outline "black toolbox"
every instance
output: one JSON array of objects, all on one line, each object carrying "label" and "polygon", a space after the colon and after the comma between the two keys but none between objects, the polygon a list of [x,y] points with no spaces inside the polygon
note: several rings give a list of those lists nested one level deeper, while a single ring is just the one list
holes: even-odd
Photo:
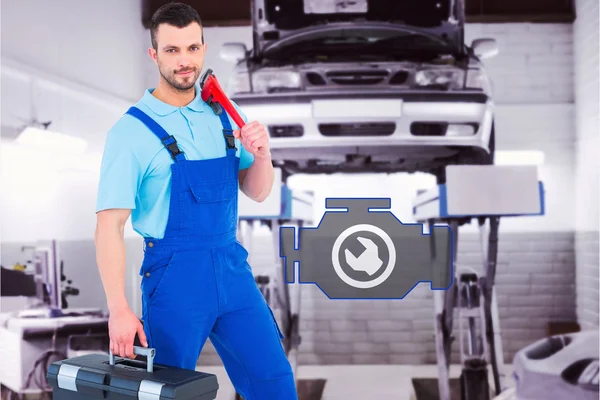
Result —
[{"label": "black toolbox", "polygon": [[104,354],[91,354],[70,358],[53,363],[49,366],[46,377],[49,385],[53,388],[53,400],[108,399],[121,399],[160,400],[169,399],[186,400],[190,399],[201,400],[212,400],[216,398],[218,387],[217,376],[197,371],[154,364],[155,349],[134,346],[134,353],[146,357],[146,362],[137,359],[133,360]]}]

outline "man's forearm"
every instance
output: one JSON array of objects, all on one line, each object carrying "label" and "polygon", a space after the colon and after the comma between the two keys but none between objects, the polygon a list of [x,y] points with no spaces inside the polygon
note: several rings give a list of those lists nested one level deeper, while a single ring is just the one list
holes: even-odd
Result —
[{"label": "man's forearm", "polygon": [[125,294],[125,273],[126,265],[125,246],[123,234],[118,228],[110,226],[101,226],[99,225],[96,230],[95,243],[96,241],[96,258],[107,301],[108,308],[112,312],[129,306]]},{"label": "man's forearm", "polygon": [[243,192],[252,199],[258,202],[264,201],[270,193],[272,189],[274,178],[274,172],[271,157],[265,158],[255,158],[255,159],[249,168],[243,184]]}]

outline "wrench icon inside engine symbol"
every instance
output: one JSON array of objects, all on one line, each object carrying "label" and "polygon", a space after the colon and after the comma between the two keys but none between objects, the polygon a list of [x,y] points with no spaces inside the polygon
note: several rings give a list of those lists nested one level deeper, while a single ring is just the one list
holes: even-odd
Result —
[{"label": "wrench icon inside engine symbol", "polygon": [[[386,232],[375,226],[368,224],[359,224],[350,227],[345,230],[339,235],[334,244],[332,251],[332,262],[336,273],[342,281],[351,286],[358,288],[372,288],[384,282],[391,274],[394,268],[396,259],[396,252],[394,244],[392,240]],[[352,234],[361,231],[370,232],[380,237],[386,245],[388,250],[389,258],[385,271],[381,275],[374,279],[369,281],[360,281],[352,278],[345,273],[340,263],[339,256],[339,251],[344,241]],[[379,250],[373,241],[367,238],[357,237],[357,240],[367,249],[360,256],[356,257],[349,249],[345,249],[346,262],[353,270],[366,272],[370,277],[382,268],[383,262],[378,256]]]}]

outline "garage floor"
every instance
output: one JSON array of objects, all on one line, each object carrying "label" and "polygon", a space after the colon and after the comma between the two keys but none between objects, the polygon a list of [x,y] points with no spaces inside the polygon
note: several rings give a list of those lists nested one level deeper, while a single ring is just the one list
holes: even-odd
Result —
[{"label": "garage floor", "polygon": [[[392,400],[410,400],[413,392],[411,380],[414,377],[433,378],[437,376],[436,366],[432,365],[329,365],[325,366],[298,366],[297,379],[311,379],[316,378],[327,379],[322,400],[369,400],[373,399]],[[216,400],[233,400],[235,393],[225,370],[221,367],[210,367],[202,366],[197,369],[203,372],[212,373],[217,375],[220,387]],[[460,366],[451,366],[450,371],[451,378],[458,378],[460,374]],[[512,371],[511,366],[507,365],[506,370],[509,377]],[[513,380],[509,379],[508,385],[513,386]]]}]

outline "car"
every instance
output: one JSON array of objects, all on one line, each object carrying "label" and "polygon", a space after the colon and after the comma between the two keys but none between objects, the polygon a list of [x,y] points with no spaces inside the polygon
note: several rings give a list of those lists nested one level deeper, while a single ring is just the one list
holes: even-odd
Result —
[{"label": "car", "polygon": [[253,47],[249,51],[243,43],[225,43],[219,52],[222,58],[235,63],[232,76],[225,86],[228,95],[249,118],[261,121],[268,129],[273,162],[287,173],[425,172],[434,174],[443,183],[445,166],[452,164],[493,164],[495,143],[492,82],[482,60],[496,55],[498,51],[496,40],[487,38],[477,39],[467,46],[464,39],[465,17],[463,0],[421,0],[391,2],[385,0],[252,0]]}]

